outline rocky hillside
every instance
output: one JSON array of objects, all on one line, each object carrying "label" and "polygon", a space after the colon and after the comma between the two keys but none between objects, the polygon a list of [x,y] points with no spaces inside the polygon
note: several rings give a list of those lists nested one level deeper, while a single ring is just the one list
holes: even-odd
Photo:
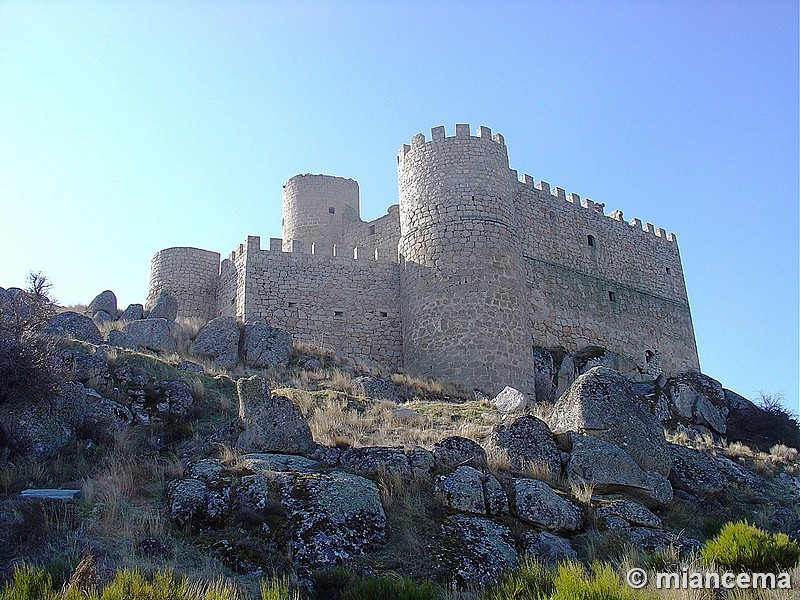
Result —
[{"label": "rocky hillside", "polygon": [[349,361],[322,349],[293,343],[290,334],[261,322],[240,323],[224,316],[206,323],[176,322],[177,302],[165,293],[147,314],[139,304],[120,310],[113,292],[105,291],[84,308],[56,311],[42,292],[0,289],[0,579],[22,563],[42,566],[58,581],[66,581],[80,560],[91,554],[101,582],[110,580],[119,569],[136,565],[148,571],[169,566],[192,578],[226,577],[244,590],[257,590],[261,579],[282,575],[305,596],[320,598],[339,568],[362,577],[396,574],[417,581],[428,579],[454,597],[477,597],[533,558],[545,566],[566,562],[695,561],[698,550],[728,522],[744,520],[800,540],[800,437],[797,420],[774,405],[758,406],[701,373],[650,376],[629,359],[593,346],[571,355],[562,349],[536,348],[536,402],[510,387],[494,397],[450,383],[420,380]]}]

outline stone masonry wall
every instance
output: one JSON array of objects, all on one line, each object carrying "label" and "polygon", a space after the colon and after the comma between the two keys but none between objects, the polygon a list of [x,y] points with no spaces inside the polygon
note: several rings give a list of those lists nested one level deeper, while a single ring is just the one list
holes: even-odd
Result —
[{"label": "stone masonry wall", "polygon": [[354,360],[379,363],[396,370],[402,366],[402,349],[400,321],[398,265],[362,258],[306,254],[301,252],[288,253],[277,251],[279,240],[273,240],[270,251],[258,249],[259,237],[249,237],[247,245],[243,311],[238,315],[242,320],[265,319],[269,324],[289,330],[295,339],[331,349]]},{"label": "stone masonry wall", "polygon": [[358,247],[365,255],[374,256],[377,250],[378,261],[398,262],[398,244],[400,236],[400,229],[399,206],[395,204],[389,207],[387,214],[372,221],[367,222],[359,221],[351,223],[345,228],[344,235],[346,242],[346,249],[339,255],[348,255],[350,247]]},{"label": "stone masonry wall", "polygon": [[217,282],[220,266],[220,253],[189,247],[174,247],[162,250],[155,254],[151,260],[150,279],[146,308],[150,308],[162,289],[174,294],[178,301],[178,317],[195,316],[207,321],[216,315],[216,294]]}]

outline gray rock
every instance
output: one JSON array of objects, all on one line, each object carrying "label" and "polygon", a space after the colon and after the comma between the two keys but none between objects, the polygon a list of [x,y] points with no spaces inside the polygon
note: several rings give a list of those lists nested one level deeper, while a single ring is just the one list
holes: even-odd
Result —
[{"label": "gray rock", "polygon": [[49,320],[42,332],[46,335],[64,337],[97,344],[103,343],[99,330],[90,317],[69,311],[65,311],[57,314]]},{"label": "gray rock", "polygon": [[202,482],[196,479],[172,480],[167,487],[168,502],[171,519],[179,526],[185,527],[195,523],[202,523],[206,518],[206,510],[209,492],[208,487]]},{"label": "gray rock", "polygon": [[643,400],[633,392],[630,382],[615,371],[602,367],[594,367],[577,379],[566,393],[556,402],[549,422],[553,433],[573,431],[600,439],[624,450],[644,470],[667,476],[670,469],[670,456],[661,423],[650,413]]},{"label": "gray rock", "polygon": [[408,459],[401,448],[387,447],[364,447],[362,448],[351,448],[344,451],[341,456],[341,465],[356,472],[360,475],[370,477],[398,475],[405,478],[410,477],[412,472]]},{"label": "gray rock", "polygon": [[593,486],[595,493],[603,494],[610,493],[621,493],[635,497],[648,506],[664,506],[673,500],[672,487],[666,478],[656,473],[643,471],[628,454],[611,444],[596,438],[571,433],[569,437],[572,444],[572,449],[566,469],[567,477],[575,483],[587,483]]},{"label": "gray rock", "polygon": [[120,315],[118,318],[119,321],[127,322],[142,319],[144,315],[144,310],[142,304],[130,304]]},{"label": "gray rock", "polygon": [[623,539],[648,554],[667,553],[670,548],[675,548],[682,557],[688,558],[700,550],[701,546],[699,541],[666,531],[643,527],[631,527],[617,530]]},{"label": "gray rock", "polygon": [[459,511],[480,514],[488,514],[484,494],[484,487],[482,474],[474,468],[466,466],[460,466],[453,472],[436,477],[434,488],[438,501],[448,507]]},{"label": "gray rock", "polygon": [[369,398],[380,400],[386,400],[397,403],[401,400],[396,387],[392,382],[380,378],[369,376],[361,376],[353,379],[353,382],[356,387],[361,389],[364,395]]},{"label": "gray rock", "polygon": [[176,365],[176,369],[182,371],[203,374],[205,371],[202,365],[191,361],[183,360]]},{"label": "gray rock", "polygon": [[432,452],[421,447],[414,447],[406,451],[406,452],[412,471],[412,475],[418,477],[424,477],[429,475],[434,470],[435,464],[435,459]]},{"label": "gray rock", "polygon": [[192,354],[211,359],[216,366],[223,368],[233,368],[238,364],[239,356],[238,352],[240,335],[238,324],[233,317],[221,316],[210,321],[200,329],[192,345]]},{"label": "gray rock", "polygon": [[488,515],[495,516],[502,516],[508,514],[510,509],[508,497],[498,479],[489,473],[484,476],[484,496],[486,504],[486,510]]},{"label": "gray rock", "polygon": [[583,524],[583,514],[581,508],[572,502],[563,498],[557,494],[544,482],[532,479],[521,479],[513,479],[514,497],[511,510],[513,514],[523,521],[554,532],[571,532],[580,529]]},{"label": "gray rock", "polygon": [[458,466],[465,465],[476,467],[485,466],[487,458],[485,450],[480,445],[473,441],[460,436],[452,436],[443,439],[435,443],[433,453],[436,464],[441,468],[454,468]]},{"label": "gray rock", "polygon": [[406,408],[396,408],[390,410],[389,413],[392,419],[400,423],[411,425],[419,425],[425,423],[426,419],[423,415],[413,410]]},{"label": "gray rock", "polygon": [[317,471],[321,465],[320,462],[296,455],[256,453],[252,453],[242,456],[241,465],[245,468],[257,474],[265,474],[279,472],[312,473]]},{"label": "gray rock", "polygon": [[114,321],[114,317],[110,314],[104,311],[98,311],[92,314],[92,319],[95,324],[99,327],[105,324],[110,323]]},{"label": "gray rock", "polygon": [[156,404],[156,408],[160,413],[167,414],[174,416],[186,416],[190,411],[194,404],[194,397],[192,396],[190,387],[185,382],[179,381],[161,381],[160,386],[161,398]]},{"label": "gray rock", "polygon": [[134,336],[119,330],[110,329],[106,337],[106,341],[109,345],[124,349],[137,350],[139,346]]},{"label": "gray rock", "polygon": [[178,301],[173,295],[163,289],[155,301],[148,314],[148,319],[157,319],[162,318],[173,323],[176,320],[178,311]]},{"label": "gray rock", "polygon": [[686,491],[698,497],[707,497],[723,490],[726,480],[720,471],[714,458],[698,450],[670,443],[669,447],[672,457],[672,470],[669,476],[669,480],[674,488]]},{"label": "gray rock", "polygon": [[557,401],[570,387],[574,382],[577,376],[577,374],[573,358],[569,355],[565,355],[560,364],[557,376],[557,387],[554,396]]},{"label": "gray rock", "polygon": [[716,433],[722,435],[726,434],[727,427],[726,423],[729,410],[724,391],[719,382],[705,375],[695,372],[687,372],[676,376],[668,380],[664,389],[664,394],[667,399],[670,417],[667,423],[673,427],[680,423],[684,425],[698,425],[709,428]]},{"label": "gray rock", "polygon": [[137,346],[145,348],[156,352],[173,353],[177,351],[177,345],[173,337],[167,320],[163,318],[150,318],[141,320],[129,322],[124,326],[122,331],[133,339]]},{"label": "gray rock", "polygon": [[12,453],[12,458],[16,456],[44,459],[54,456],[76,438],[76,432],[70,422],[74,417],[73,411],[62,408],[64,401],[60,398],[43,398],[36,402],[7,402],[0,404],[0,422],[3,426],[8,437],[6,442]]},{"label": "gray rock", "polygon": [[523,537],[523,546],[526,554],[535,557],[540,561],[547,565],[552,567],[563,561],[577,561],[578,558],[577,553],[572,547],[569,540],[545,531],[538,532],[526,532]]},{"label": "gray rock", "polygon": [[105,290],[96,296],[90,303],[87,308],[87,314],[94,315],[100,311],[104,312],[113,319],[117,313],[117,299],[113,291],[109,290]]},{"label": "gray rock", "polygon": [[247,452],[277,452],[293,454],[306,454],[315,449],[309,426],[299,409],[289,398],[271,395],[264,379],[257,376],[248,378],[242,378],[237,381],[237,390],[239,401],[239,417],[243,430],[238,439],[237,446]]},{"label": "gray rock", "polygon": [[288,366],[292,344],[292,338],[290,333],[282,329],[271,327],[262,321],[248,321],[244,326],[242,345],[244,363],[250,366],[262,368],[281,366]]},{"label": "gray rock", "polygon": [[385,537],[386,520],[377,485],[370,480],[353,474],[339,472],[305,474],[282,474],[275,480],[280,489],[280,501],[287,513],[289,541],[294,563],[304,571],[334,566],[353,556],[363,554],[384,541]]},{"label": "gray rock", "polygon": [[546,423],[531,415],[524,415],[510,421],[497,424],[494,428],[490,438],[489,444],[494,447],[506,452],[512,469],[524,472],[537,465],[543,466],[553,478],[557,478],[561,472],[561,465],[560,452]]},{"label": "gray rock", "polygon": [[442,526],[442,535],[437,546],[438,562],[445,567],[448,577],[461,586],[470,586],[483,587],[497,582],[505,571],[518,567],[518,557],[510,530],[484,517],[457,514],[447,518]]},{"label": "gray rock", "polygon": [[605,520],[611,517],[616,517],[624,520],[627,525],[641,526],[658,529],[661,529],[661,520],[647,508],[633,501],[621,499],[606,501],[599,505],[595,510],[595,516],[601,523]]},{"label": "gray rock", "polygon": [[522,412],[528,405],[528,400],[524,393],[510,386],[506,386],[501,392],[490,401],[497,409],[500,413],[507,413]]},{"label": "gray rock", "polygon": [[648,378],[653,378],[633,360],[626,356],[612,352],[604,348],[596,346],[591,346],[582,349],[575,353],[574,359],[579,368],[580,374],[585,373],[595,367],[604,367],[615,371],[619,373],[627,379],[638,382]]},{"label": "gray rock", "polygon": [[268,506],[272,489],[267,478],[263,475],[259,474],[241,476],[235,485],[235,497],[240,510],[252,511],[257,513],[264,510]]},{"label": "gray rock", "polygon": [[79,350],[67,350],[61,353],[62,363],[67,379],[78,382],[85,383],[91,381],[98,381],[109,375],[108,368],[106,361]]},{"label": "gray rock", "polygon": [[336,447],[317,445],[315,449],[311,452],[310,457],[315,460],[326,466],[333,467],[340,466],[341,462],[342,449]]},{"label": "gray rock", "polygon": [[555,392],[554,381],[556,372],[552,353],[547,348],[535,347],[533,351],[534,383],[535,395],[534,402],[552,403],[555,398]]},{"label": "gray rock", "polygon": [[297,364],[298,367],[305,370],[318,370],[322,368],[321,362],[317,358],[311,357],[302,357],[298,359]]}]

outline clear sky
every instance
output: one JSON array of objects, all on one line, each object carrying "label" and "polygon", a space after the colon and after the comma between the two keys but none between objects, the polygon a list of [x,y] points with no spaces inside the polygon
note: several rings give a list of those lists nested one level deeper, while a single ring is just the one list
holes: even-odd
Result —
[{"label": "clear sky", "polygon": [[86,303],[105,288],[115,290],[121,305],[145,301],[150,257],[165,246],[197,246],[227,254],[248,235],[279,238],[281,185],[294,174],[309,172],[351,177],[360,182],[363,218],[374,219],[397,200],[395,152],[416,133],[444,124],[451,136],[456,122],[487,126],[505,135],[512,168],[547,181],[678,235],[703,371],[744,395],[783,392],[789,407],[798,410],[798,7],[795,1],[417,2],[45,2],[0,0],[0,287],[22,286],[29,269],[44,271],[60,303]]}]

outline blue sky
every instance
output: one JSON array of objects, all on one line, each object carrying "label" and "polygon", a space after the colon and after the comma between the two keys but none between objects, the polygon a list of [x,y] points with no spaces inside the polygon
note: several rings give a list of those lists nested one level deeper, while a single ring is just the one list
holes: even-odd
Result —
[{"label": "blue sky", "polygon": [[352,177],[361,183],[362,217],[375,218],[397,199],[395,152],[414,134],[444,124],[451,135],[456,122],[487,126],[505,135],[513,168],[667,230],[678,235],[703,371],[744,395],[782,392],[790,409],[798,410],[798,9],[796,1],[644,2],[43,2],[0,2],[0,287],[21,286],[29,269],[45,271],[61,303],[88,302],[99,290],[114,289],[122,305],[145,300],[150,256],[163,247],[185,245],[213,249],[225,255],[248,235],[279,238],[281,185],[294,174],[308,172]]}]

